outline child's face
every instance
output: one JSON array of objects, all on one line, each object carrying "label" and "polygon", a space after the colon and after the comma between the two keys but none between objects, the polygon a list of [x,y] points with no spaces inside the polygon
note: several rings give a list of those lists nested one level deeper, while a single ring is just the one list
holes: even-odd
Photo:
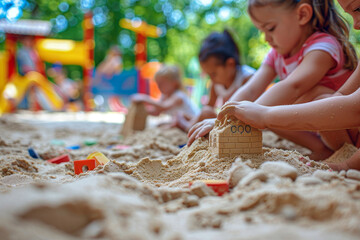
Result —
[{"label": "child's face", "polygon": [[352,16],[353,20],[353,28],[359,30],[360,28],[360,0],[338,0],[338,1],[340,5],[344,10],[344,11],[348,13]]},{"label": "child's face", "polygon": [[200,65],[203,71],[207,74],[208,74],[212,82],[216,84],[220,84],[226,86],[231,85],[231,84],[234,80],[236,72],[236,67],[235,60],[232,59],[232,63],[229,59],[224,63],[226,64],[221,64],[217,58],[213,57],[209,57],[209,58],[202,62],[200,62]]},{"label": "child's face", "polygon": [[161,93],[165,95],[171,95],[176,89],[177,91],[178,86],[177,82],[167,78],[166,76],[157,76],[156,81],[158,87]]},{"label": "child's face", "polygon": [[251,19],[255,26],[261,31],[265,34],[265,40],[269,43],[271,47],[275,49],[279,54],[291,56],[298,52],[308,36],[304,36],[302,27],[298,19],[296,8],[294,9],[286,8],[281,6],[277,6],[267,5],[268,6],[257,7],[253,6],[251,10]]}]

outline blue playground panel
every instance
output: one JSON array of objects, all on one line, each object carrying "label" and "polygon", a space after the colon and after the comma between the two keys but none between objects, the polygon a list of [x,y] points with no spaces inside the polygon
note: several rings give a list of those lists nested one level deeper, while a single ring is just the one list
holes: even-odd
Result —
[{"label": "blue playground panel", "polygon": [[114,75],[109,78],[106,76],[101,76],[101,80],[97,83],[93,83],[92,89],[92,93],[95,95],[111,96],[114,95],[125,96],[129,96],[138,92],[138,72],[135,68],[128,70],[124,70],[119,74]]}]

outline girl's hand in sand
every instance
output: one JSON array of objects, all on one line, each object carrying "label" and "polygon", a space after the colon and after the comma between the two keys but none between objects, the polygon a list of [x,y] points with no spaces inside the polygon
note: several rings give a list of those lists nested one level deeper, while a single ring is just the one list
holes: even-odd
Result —
[{"label": "girl's hand in sand", "polygon": [[197,138],[202,137],[203,137],[209,133],[213,128],[215,124],[215,118],[211,118],[213,119],[206,119],[198,123],[197,123],[191,127],[188,133],[189,140],[188,141],[187,146],[190,146]]},{"label": "girl's hand in sand", "polygon": [[267,127],[265,122],[266,118],[267,117],[265,117],[270,108],[265,106],[260,105],[252,102],[246,101],[237,102],[235,101],[231,101],[223,105],[219,113],[218,114],[217,119],[221,121],[225,116],[225,115],[232,116],[233,116],[247,124],[259,129],[263,129]]}]

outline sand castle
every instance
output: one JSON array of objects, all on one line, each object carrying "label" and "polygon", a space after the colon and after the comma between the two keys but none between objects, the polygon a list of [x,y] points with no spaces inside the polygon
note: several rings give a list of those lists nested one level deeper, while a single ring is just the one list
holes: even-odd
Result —
[{"label": "sand castle", "polygon": [[124,136],[127,136],[131,134],[135,131],[141,131],[145,129],[146,125],[147,116],[147,112],[143,103],[137,103],[133,102],[130,107],[126,116],[126,117],[125,121],[121,130],[121,134]]},{"label": "sand castle", "polygon": [[220,158],[227,157],[233,157],[237,156],[241,154],[262,154],[262,132],[257,129],[250,126],[234,118],[230,118],[226,116],[223,121],[216,121],[214,129],[210,132],[209,139],[209,149]]}]

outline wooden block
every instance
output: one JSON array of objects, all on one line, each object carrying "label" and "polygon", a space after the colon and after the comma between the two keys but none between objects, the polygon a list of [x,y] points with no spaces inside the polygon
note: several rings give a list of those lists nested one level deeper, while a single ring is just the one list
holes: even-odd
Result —
[{"label": "wooden block", "polygon": [[231,142],[224,144],[225,146],[223,147],[228,148],[235,148],[236,147],[236,143],[232,142]]},{"label": "wooden block", "polygon": [[236,122],[235,124],[226,126],[225,129],[220,132],[216,132],[212,131],[210,134],[210,141],[209,145],[213,152],[218,153],[218,157],[233,157],[237,156],[241,154],[260,153],[262,152],[262,132],[257,129],[245,124],[240,122]]},{"label": "wooden block", "polygon": [[239,143],[240,141],[240,143],[245,142],[246,142],[246,143],[251,141],[251,139],[252,138],[248,137],[241,136],[237,138],[237,142]]},{"label": "wooden block", "polygon": [[250,143],[236,143],[236,148],[246,148],[250,147],[249,144]]},{"label": "wooden block", "polygon": [[236,143],[238,139],[238,137],[228,137],[228,141],[234,143]]},{"label": "wooden block", "polygon": [[242,153],[246,153],[244,154],[250,153],[250,149],[248,148],[244,148],[243,150],[242,148]]},{"label": "wooden block", "polygon": [[229,141],[228,137],[222,136],[220,137],[219,135],[219,141],[220,143],[229,142]]},{"label": "wooden block", "polygon": [[253,148],[249,149],[249,153],[250,153],[257,154],[255,153],[261,154],[262,152],[262,147],[260,148]]},{"label": "wooden block", "polygon": [[261,147],[262,149],[262,142],[253,142],[252,144],[251,142],[251,147],[254,148],[254,147],[257,148]]},{"label": "wooden block", "polygon": [[258,141],[262,142],[262,136],[258,136],[254,137],[251,137],[250,140],[252,142],[260,142]]},{"label": "wooden block", "polygon": [[125,121],[122,127],[121,132],[122,135],[126,136],[130,134],[134,131],[140,131],[145,129],[146,125],[147,116],[147,112],[143,103],[132,103],[126,116]]}]

